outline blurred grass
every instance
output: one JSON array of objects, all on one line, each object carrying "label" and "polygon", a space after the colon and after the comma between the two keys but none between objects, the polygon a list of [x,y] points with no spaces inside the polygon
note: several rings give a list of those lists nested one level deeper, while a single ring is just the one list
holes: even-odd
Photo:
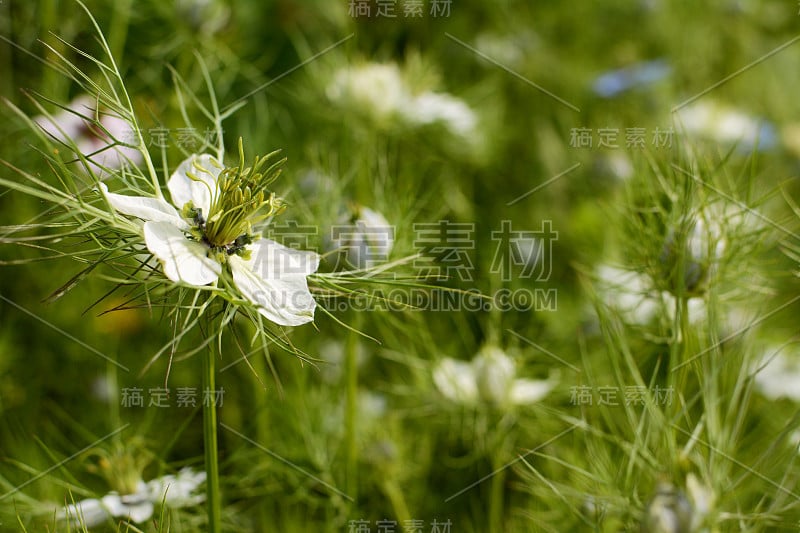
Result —
[{"label": "blurred grass", "polygon": [[[381,341],[356,340],[364,362],[357,368],[359,390],[386,403],[376,413],[361,405],[353,445],[344,428],[346,383],[341,371],[348,332],[320,313],[315,324],[293,332],[291,341],[316,358],[332,348],[341,359],[314,367],[280,352],[229,367],[218,375],[225,392],[220,421],[263,447],[221,429],[221,466],[227,530],[349,531],[354,520],[419,519],[429,531],[433,520],[451,520],[453,531],[628,531],[637,529],[658,483],[665,476],[680,487],[690,471],[709,483],[717,498],[707,531],[792,531],[799,524],[797,447],[788,436],[798,427],[795,402],[762,398],[742,370],[761,355],[763,339],[783,341],[796,334],[796,303],[749,331],[716,346],[732,306],[769,311],[797,294],[796,265],[781,253],[780,240],[797,238],[768,226],[765,249],[726,266],[727,277],[710,289],[711,318],[678,341],[680,326],[664,312],[646,328],[624,323],[585,287],[598,264],[615,263],[641,270],[662,252],[664,228],[650,224],[625,232],[626,217],[659,194],[653,166],[683,165],[687,145],[700,154],[703,178],[725,174],[731,196],[750,202],[770,194],[761,208],[767,217],[796,232],[797,222],[776,190],[796,199],[797,155],[783,145],[757,155],[676,133],[672,148],[653,148],[652,130],[673,127],[672,108],[796,36],[798,6],[784,2],[608,2],[592,4],[454,1],[449,18],[349,18],[346,1],[229,2],[229,18],[211,32],[212,14],[193,18],[169,2],[87,2],[111,42],[144,128],[184,128],[167,65],[172,65],[194,91],[204,92],[195,52],[209,65],[220,104],[230,104],[352,33],[354,38],[258,92],[224,124],[229,151],[241,135],[248,153],[282,148],[290,161],[279,185],[300,223],[318,225],[317,247],[351,201],[380,210],[397,228],[396,258],[415,252],[413,223],[443,220],[476,224],[473,280],[451,280],[450,286],[486,292],[540,286],[528,278],[505,282],[491,269],[501,219],[528,231],[551,219],[560,239],[554,243],[554,272],[545,285],[559,292],[556,312],[344,312],[336,316]],[[163,387],[169,361],[162,358],[140,376],[147,361],[172,335],[158,311],[101,312],[119,300],[86,310],[111,287],[93,278],[52,306],[40,302],[78,271],[74,262],[55,260],[2,266],[0,322],[0,495],[126,423],[131,425],[113,442],[130,443],[138,436],[157,459],[142,473],[144,480],[202,459],[201,418],[191,407],[133,408],[120,406],[121,389]],[[436,128],[383,128],[329,102],[325,89],[336,70],[369,61],[398,63],[412,86],[450,93],[465,100],[478,114],[483,145],[473,150]],[[0,2],[0,35],[19,47],[0,42],[0,95],[33,114],[35,110],[18,89],[33,89],[57,101],[70,102],[76,90],[64,76],[33,58],[53,60],[38,39],[69,53],[53,34],[84,50],[97,51],[95,36],[77,6],[70,2]],[[499,342],[528,376],[542,378],[559,369],[561,384],[543,403],[507,410],[484,404],[472,409],[447,402],[432,384],[431,369],[444,356],[468,360],[488,341]],[[784,50],[703,96],[770,120],[780,129],[797,122],[798,44]],[[675,416],[653,404],[637,409],[571,405],[570,388],[662,383],[669,358],[681,341],[697,351],[715,346],[691,371],[681,390],[693,402]],[[70,486],[96,497],[110,490],[79,457],[0,501],[0,530],[18,531],[17,516],[31,532],[53,527],[52,504],[42,516],[32,502],[64,502]],[[672,75],[650,86],[606,100],[590,92],[595,77],[611,69],[661,57],[671,65]],[[0,126],[0,158],[53,180],[32,144],[36,138],[5,108]],[[506,45],[509,68],[580,109],[578,113],[462,46],[447,34],[474,46],[492,39]],[[32,219],[47,206],[15,193],[0,195],[0,224],[13,225]],[[198,360],[173,363],[168,386],[201,387]],[[168,531],[201,531],[202,510],[171,510]],[[357,448],[357,501],[330,490],[348,488],[348,445]],[[676,213],[720,195],[701,187],[674,199]],[[10,300],[131,370],[126,373],[13,305]],[[626,182],[607,170],[606,159],[619,154],[629,161],[634,173]],[[570,146],[571,129],[592,127],[596,145],[586,150]],[[4,243],[0,262],[39,257],[42,252]],[[625,128],[646,128],[648,149],[625,149]],[[599,128],[619,128],[619,149],[596,147]],[[507,332],[512,330],[582,370],[580,375]],[[581,166],[520,202],[508,204],[576,163]],[[225,368],[241,355],[231,342],[218,366]],[[748,291],[753,273],[767,281],[763,292]],[[182,156],[173,142],[166,152],[171,169]],[[450,497],[498,469],[502,471],[457,497]],[[164,524],[146,523],[142,531],[164,531]],[[307,176],[323,176],[309,188]]]}]

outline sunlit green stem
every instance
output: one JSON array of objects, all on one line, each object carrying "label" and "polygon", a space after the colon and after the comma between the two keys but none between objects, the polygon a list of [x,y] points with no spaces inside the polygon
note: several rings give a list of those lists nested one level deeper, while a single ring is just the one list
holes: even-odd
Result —
[{"label": "sunlit green stem", "polygon": [[667,394],[671,394],[673,421],[676,422],[682,411],[680,399],[682,394],[685,390],[689,367],[688,358],[688,346],[690,338],[689,321],[688,298],[684,296],[676,297],[675,308],[674,337],[670,352],[670,363]]},{"label": "sunlit green stem", "polygon": [[400,524],[407,524],[411,522],[412,518],[409,512],[405,498],[402,491],[394,479],[388,478],[382,485],[383,490],[390,502],[395,516]]},{"label": "sunlit green stem", "polygon": [[213,533],[219,533],[221,529],[221,497],[219,487],[217,427],[216,414],[215,364],[213,348],[210,348],[204,356],[204,389],[209,394],[203,405],[204,439],[205,456],[207,508],[208,516],[208,532]]}]

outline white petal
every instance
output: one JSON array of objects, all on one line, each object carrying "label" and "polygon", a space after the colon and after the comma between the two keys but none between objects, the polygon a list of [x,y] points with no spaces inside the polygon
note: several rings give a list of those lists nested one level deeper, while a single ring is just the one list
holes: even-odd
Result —
[{"label": "white petal", "polygon": [[128,518],[135,523],[141,523],[147,520],[152,516],[154,509],[154,505],[147,498],[146,490],[146,486],[142,483],[138,493],[120,496],[120,499],[124,508],[124,512],[115,516],[123,516]]},{"label": "white petal", "polygon": [[140,523],[149,519],[152,515],[154,508],[152,503],[142,498],[142,495],[138,494],[120,496],[114,493],[110,493],[102,498],[102,503],[105,509],[113,516],[119,518],[126,518],[136,523]]},{"label": "white petal", "polygon": [[[180,209],[188,202],[192,202],[195,208],[202,209],[203,215],[207,217],[210,209],[212,197],[217,194],[217,178],[222,169],[222,165],[212,156],[208,154],[193,155],[182,162],[171,176],[167,185],[171,195],[173,203]],[[194,179],[188,175],[192,175]]]},{"label": "white petal", "polygon": [[444,358],[436,367],[433,371],[433,379],[434,383],[441,394],[450,400],[465,404],[472,404],[476,402],[478,398],[478,389],[473,365],[469,363],[448,358]]},{"label": "white petal", "polygon": [[206,477],[206,473],[201,471],[196,473],[190,468],[184,468],[176,475],[167,475],[151,480],[147,485],[150,501],[159,504],[163,502],[172,507],[183,507],[203,502],[204,496],[202,492],[195,494],[198,489],[205,481]]},{"label": "white petal", "polygon": [[473,361],[474,370],[478,390],[482,398],[487,401],[499,404],[503,404],[509,396],[509,389],[516,373],[515,362],[498,347],[489,345],[481,349]]},{"label": "white petal", "polygon": [[513,383],[509,395],[509,400],[514,404],[521,405],[534,403],[544,398],[554,387],[554,383],[548,380],[517,379]]},{"label": "white petal", "polygon": [[190,285],[199,286],[207,285],[217,280],[221,270],[220,264],[207,256],[208,247],[198,242],[189,240],[179,228],[169,223],[149,221],[144,224],[144,236],[147,247],[162,263],[165,275],[171,280],[177,282],[182,281]]},{"label": "white petal", "polygon": [[68,520],[75,525],[82,524],[88,527],[92,527],[104,523],[111,515],[101,501],[97,499],[87,499],[72,504],[66,505],[63,510],[59,512],[58,516],[60,520]]},{"label": "white petal", "polygon": [[759,363],[758,372],[755,376],[755,383],[765,397],[771,400],[777,400],[781,398],[788,398],[800,403],[800,358],[784,345],[780,347],[771,347],[765,350],[765,354]]},{"label": "white petal", "polygon": [[320,257],[316,252],[297,250],[287,247],[269,239],[260,239],[251,245],[252,256],[250,262],[253,270],[263,278],[268,280],[284,278],[294,276],[306,276],[316,272],[319,266]]},{"label": "white petal", "polygon": [[115,493],[110,493],[103,497],[101,501],[103,506],[105,510],[115,517],[119,516],[123,516],[126,510],[126,506],[122,502],[119,495]]},{"label": "white petal", "polygon": [[189,229],[189,225],[182,219],[176,209],[171,205],[165,201],[157,198],[132,196],[122,195],[109,192],[107,187],[103,182],[98,185],[106,198],[114,209],[123,214],[133,216],[147,221],[166,222],[174,226],[184,229]]},{"label": "white petal", "polygon": [[293,250],[268,239],[261,239],[252,245],[252,257],[248,262],[238,256],[231,256],[229,260],[234,281],[237,287],[246,299],[257,305],[261,314],[278,325],[295,326],[313,321],[316,304],[308,288],[306,276],[317,270],[320,258],[317,253]]}]

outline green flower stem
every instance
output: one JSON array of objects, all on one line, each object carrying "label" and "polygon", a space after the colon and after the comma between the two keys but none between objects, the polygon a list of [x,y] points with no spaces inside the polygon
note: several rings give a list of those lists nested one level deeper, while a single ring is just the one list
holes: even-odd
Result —
[{"label": "green flower stem", "polygon": [[213,533],[219,533],[221,529],[221,500],[219,486],[218,457],[218,443],[216,413],[215,360],[213,346],[204,355],[204,390],[209,391],[208,400],[203,405],[204,441],[206,477],[206,487],[208,519],[208,532]]},{"label": "green flower stem", "polygon": [[671,348],[668,382],[668,390],[672,391],[672,421],[676,423],[682,412],[682,407],[679,399],[687,384],[689,365],[684,364],[688,359],[690,333],[688,301],[687,297],[680,295],[676,297],[675,310],[675,333]]},{"label": "green flower stem", "polygon": [[[254,412],[258,413],[255,420],[256,441],[265,446],[269,446],[271,415],[269,408],[269,401],[265,386],[261,379],[254,379],[253,372],[257,376],[269,376],[269,370],[266,357],[252,357],[252,371],[248,368],[242,370],[243,378],[252,383]],[[269,508],[265,505],[261,505],[257,507],[255,523],[259,531],[269,531],[274,523],[274,518],[270,516]]]},{"label": "green flower stem", "polygon": [[489,522],[488,525],[489,531],[504,531],[503,517],[504,511],[504,493],[506,478],[506,471],[502,468],[501,461],[495,461],[495,470],[498,473],[491,478],[490,487],[490,497],[488,518]]},{"label": "green flower stem", "polygon": [[388,477],[387,480],[382,483],[382,488],[385,495],[386,495],[390,502],[396,518],[399,523],[404,524],[408,523],[412,521],[412,517],[409,512],[405,498],[402,491],[394,479]]},{"label": "green flower stem", "polygon": [[[346,342],[345,355],[346,405],[345,422],[346,469],[347,489],[349,495],[357,502],[358,476],[358,453],[356,437],[356,427],[358,415],[358,370],[357,363],[358,333],[350,331]],[[353,328],[358,331],[361,321],[357,312],[354,321]]]}]

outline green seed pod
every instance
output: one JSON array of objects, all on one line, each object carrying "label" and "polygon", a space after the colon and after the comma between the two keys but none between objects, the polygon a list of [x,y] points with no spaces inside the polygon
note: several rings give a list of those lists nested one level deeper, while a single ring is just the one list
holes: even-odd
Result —
[{"label": "green seed pod", "polygon": [[701,295],[705,292],[710,273],[722,250],[716,226],[708,224],[702,217],[693,217],[668,230],[658,261],[664,288],[674,295],[688,297]]}]

